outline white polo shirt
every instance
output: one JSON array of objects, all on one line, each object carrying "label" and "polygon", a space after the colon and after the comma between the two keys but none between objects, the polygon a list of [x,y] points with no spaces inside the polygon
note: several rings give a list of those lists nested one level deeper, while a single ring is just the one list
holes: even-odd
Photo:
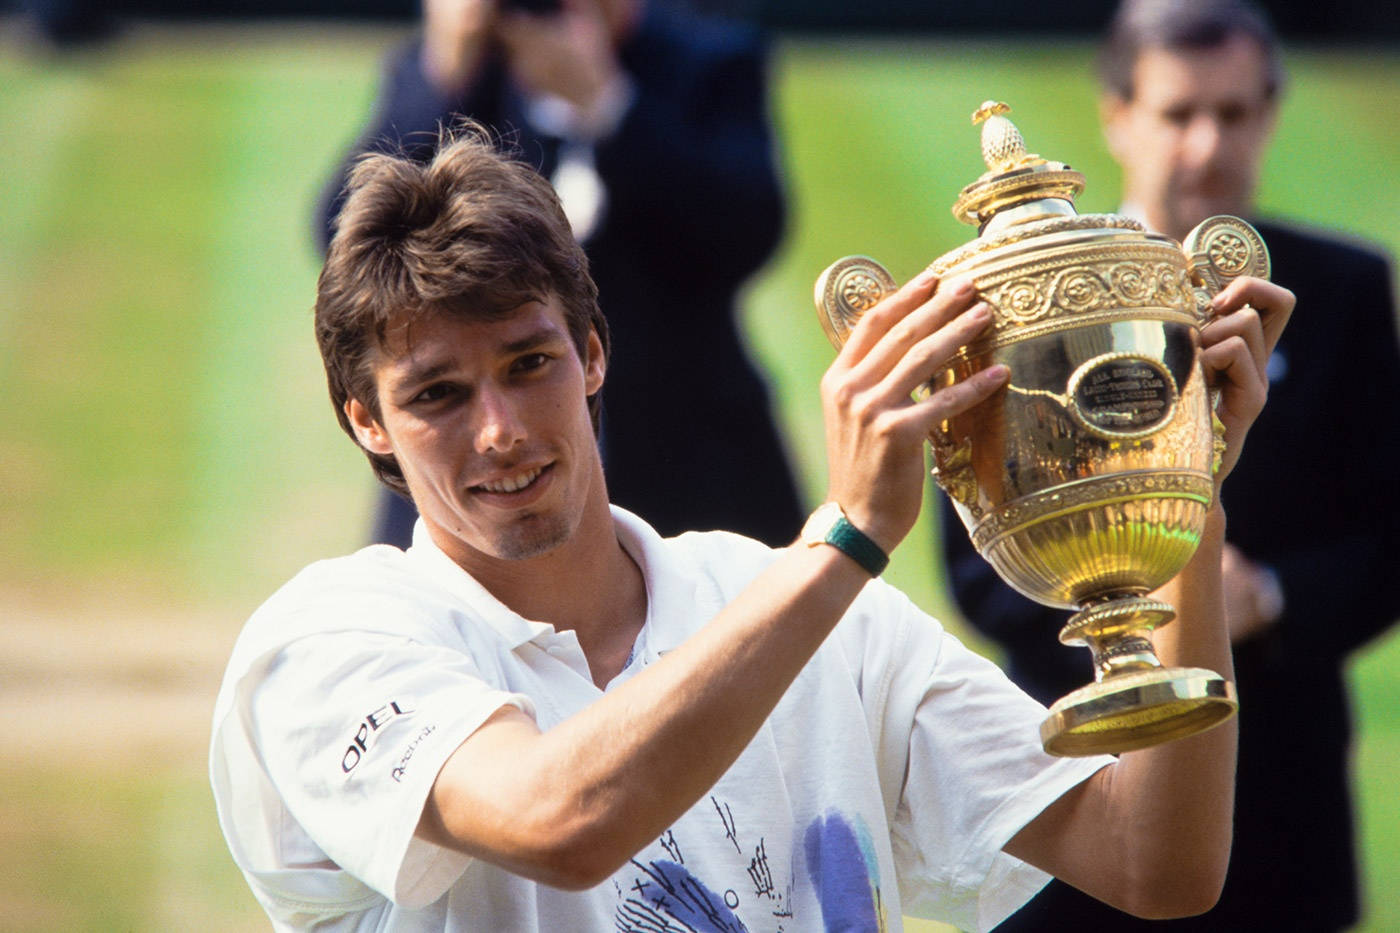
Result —
[{"label": "white polo shirt", "polygon": [[[713,931],[898,930],[904,913],[940,919],[967,929],[988,929],[1028,900],[1048,877],[1000,851],[1005,842],[1050,803],[1112,759],[1055,759],[1041,752],[1037,729],[1046,711],[887,584],[873,581],[797,678],[742,755],[702,800],[605,883],[582,893],[553,889],[413,836],[431,785],[448,756],[502,704],[515,704],[547,730],[600,697],[574,634],[524,619],[496,600],[432,544],[420,523],[408,552],[381,545],[309,566],[254,613],[235,647],[215,709],[210,769],[220,821],[235,859],[278,929],[434,931]],[[619,538],[645,574],[649,612],[632,660],[608,690],[676,647],[718,613],[778,552],[727,533],[689,534],[665,541],[636,516],[614,508]]]}]

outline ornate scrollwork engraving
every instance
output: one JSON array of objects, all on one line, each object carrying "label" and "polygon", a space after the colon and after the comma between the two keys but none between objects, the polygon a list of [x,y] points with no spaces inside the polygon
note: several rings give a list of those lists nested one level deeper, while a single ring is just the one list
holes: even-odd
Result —
[{"label": "ornate scrollwork engraving", "polygon": [[1156,292],[1164,303],[1173,306],[1179,306],[1183,301],[1182,296],[1187,293],[1188,286],[1187,275],[1183,268],[1167,264],[1159,264],[1154,268]]},{"label": "ornate scrollwork engraving", "polygon": [[1044,315],[1045,297],[1041,289],[1041,282],[1034,278],[1024,278],[1002,285],[992,303],[1003,315],[1013,321],[1023,323],[1033,321]]},{"label": "ornate scrollwork engraving", "polygon": [[1067,270],[1056,279],[1052,292],[1059,307],[1072,313],[1085,311],[1104,306],[1106,300],[1113,296],[1114,292],[1094,268],[1080,267]]},{"label": "ornate scrollwork engraving", "polygon": [[1057,318],[1069,318],[1072,327],[1087,315],[1102,312],[1117,312],[1127,309],[1157,309],[1169,317],[1192,318],[1186,301],[1187,273],[1182,265],[1164,261],[1124,260],[1120,257],[1096,262],[1081,261],[1067,268],[1063,262],[1028,263],[1014,270],[1014,278],[998,281],[999,276],[988,275],[979,285],[996,312],[999,324],[1018,325],[1052,325]]},{"label": "ornate scrollwork engraving", "polygon": [[1145,302],[1152,294],[1155,289],[1155,285],[1148,268],[1135,263],[1120,262],[1109,268],[1108,278],[1114,291],[1128,301],[1135,302]]}]

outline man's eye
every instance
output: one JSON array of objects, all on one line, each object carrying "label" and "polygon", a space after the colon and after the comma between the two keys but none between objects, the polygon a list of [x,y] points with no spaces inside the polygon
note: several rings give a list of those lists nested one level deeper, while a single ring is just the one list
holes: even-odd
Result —
[{"label": "man's eye", "polygon": [[448,396],[452,392],[452,387],[447,384],[440,383],[428,386],[413,397],[412,402],[417,403],[438,401]]},{"label": "man's eye", "polygon": [[1219,112],[1219,119],[1222,125],[1229,126],[1234,126],[1243,123],[1249,115],[1247,108],[1242,105],[1228,105],[1221,108]]},{"label": "man's eye", "polygon": [[1170,124],[1177,127],[1183,127],[1190,123],[1192,116],[1191,108],[1173,108],[1166,110],[1163,114],[1165,121]]},{"label": "man's eye", "polygon": [[517,372],[527,372],[536,370],[547,364],[550,358],[549,356],[543,353],[532,353],[521,357],[515,361],[512,368]]}]

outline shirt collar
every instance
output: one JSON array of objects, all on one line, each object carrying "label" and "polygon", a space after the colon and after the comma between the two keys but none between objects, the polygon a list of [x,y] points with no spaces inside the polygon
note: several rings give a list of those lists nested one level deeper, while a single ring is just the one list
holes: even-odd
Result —
[{"label": "shirt collar", "polygon": [[472,610],[474,616],[492,626],[513,649],[542,636],[554,634],[553,625],[526,619],[505,605],[440,549],[432,539],[421,516],[414,524],[411,547],[404,553],[422,570]]},{"label": "shirt collar", "polygon": [[693,631],[694,626],[687,624],[697,612],[704,612],[697,599],[697,579],[695,570],[678,559],[673,548],[647,523],[636,515],[614,505],[612,511],[619,541],[641,570],[646,584],[648,604],[644,653],[649,661],[676,647]]}]

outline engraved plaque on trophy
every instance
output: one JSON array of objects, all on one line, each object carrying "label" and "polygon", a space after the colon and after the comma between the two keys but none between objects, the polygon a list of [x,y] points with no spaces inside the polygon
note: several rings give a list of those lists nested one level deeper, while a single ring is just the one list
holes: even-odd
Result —
[{"label": "engraved plaque on trophy", "polygon": [[[1239,275],[1269,276],[1268,254],[1255,229],[1236,217],[1220,216],[1203,221],[1181,245],[1122,215],[1078,215],[1072,200],[1084,189],[1084,177],[1067,166],[1029,153],[1004,104],[989,102],[977,111],[987,172],[963,189],[952,209],[960,220],[978,226],[979,236],[933,263],[940,280],[968,276],[994,311],[994,323],[930,382],[931,389],[949,385],[998,362],[1010,366],[1010,383],[976,409],[940,424],[930,437],[937,481],[951,499],[977,550],[1009,585],[1042,604],[1076,610],[1058,636],[1062,642],[1091,649],[1094,681],[1053,703],[1040,732],[1046,751],[1060,755],[1118,753],[1191,735],[1222,722],[1237,709],[1233,685],[1208,669],[1163,667],[1152,646],[1151,631],[1174,618],[1174,608],[1147,595],[1180,573],[1200,543],[1223,441],[1200,360],[1199,331],[1211,314],[1210,299]],[[832,264],[816,282],[816,301],[823,328],[839,348],[862,313],[896,287],[890,273],[869,257],[852,256]]]}]

